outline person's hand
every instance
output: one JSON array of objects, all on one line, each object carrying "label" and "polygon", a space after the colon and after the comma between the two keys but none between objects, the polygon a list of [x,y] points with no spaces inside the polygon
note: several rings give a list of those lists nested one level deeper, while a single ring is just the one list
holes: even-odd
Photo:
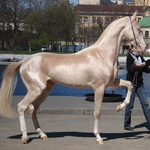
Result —
[{"label": "person's hand", "polygon": [[140,68],[145,66],[147,64],[144,62],[140,64],[135,64],[135,67]]}]

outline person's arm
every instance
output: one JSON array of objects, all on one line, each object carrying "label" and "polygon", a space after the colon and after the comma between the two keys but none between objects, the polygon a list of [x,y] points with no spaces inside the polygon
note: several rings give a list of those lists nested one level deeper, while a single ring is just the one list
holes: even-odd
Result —
[{"label": "person's arm", "polygon": [[141,68],[145,67],[146,66],[146,62],[144,62],[140,64],[136,64],[135,66]]},{"label": "person's arm", "polygon": [[150,66],[150,60],[146,61],[145,60],[141,55],[142,62],[144,62],[140,64],[136,64],[136,67],[140,69],[144,72],[146,73],[150,73],[150,68],[148,67],[148,63]]},{"label": "person's arm", "polygon": [[136,65],[132,56],[129,54],[127,57],[126,66],[127,64],[127,71],[131,74],[133,74],[140,69],[137,67],[136,66]]},{"label": "person's arm", "polygon": [[145,60],[146,66],[150,66],[150,60],[149,58],[146,62]]}]

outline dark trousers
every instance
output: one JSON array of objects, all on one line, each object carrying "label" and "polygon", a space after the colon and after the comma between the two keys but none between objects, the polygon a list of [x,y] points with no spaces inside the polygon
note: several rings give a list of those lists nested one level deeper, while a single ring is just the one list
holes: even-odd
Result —
[{"label": "dark trousers", "polygon": [[148,102],[146,93],[145,89],[143,85],[139,86],[141,87],[134,86],[133,91],[131,95],[130,103],[126,106],[125,112],[124,127],[126,127],[130,126],[131,122],[131,118],[132,110],[134,106],[135,95],[136,93],[140,101],[143,111],[144,114],[148,125],[148,128],[150,128],[150,110]]}]

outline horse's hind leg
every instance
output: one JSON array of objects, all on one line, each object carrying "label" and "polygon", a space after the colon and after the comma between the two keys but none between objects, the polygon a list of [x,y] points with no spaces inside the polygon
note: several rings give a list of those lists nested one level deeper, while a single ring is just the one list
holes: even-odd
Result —
[{"label": "horse's hind leg", "polygon": [[21,102],[19,102],[17,106],[18,110],[19,117],[20,123],[20,129],[22,132],[22,138],[21,138],[24,144],[26,144],[28,139],[27,132],[26,124],[24,114],[25,111],[31,102],[32,103],[34,101],[33,97],[36,97],[36,94],[32,92],[28,92],[27,94]]},{"label": "horse's hind leg", "polygon": [[37,115],[36,116],[37,110],[41,104],[46,98],[53,88],[55,84],[51,81],[48,81],[47,83],[47,87],[43,90],[41,94],[33,103],[29,105],[29,109],[30,113],[32,116],[32,118],[36,132],[38,133],[41,138],[41,139],[46,140],[48,138],[46,134],[42,131],[38,122]]}]

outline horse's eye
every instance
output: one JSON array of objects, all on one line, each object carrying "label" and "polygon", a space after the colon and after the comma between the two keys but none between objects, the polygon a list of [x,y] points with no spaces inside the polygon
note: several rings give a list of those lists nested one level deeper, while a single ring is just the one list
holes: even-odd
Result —
[{"label": "horse's eye", "polygon": [[141,32],[141,29],[140,28],[136,29],[139,31],[137,32]]}]

